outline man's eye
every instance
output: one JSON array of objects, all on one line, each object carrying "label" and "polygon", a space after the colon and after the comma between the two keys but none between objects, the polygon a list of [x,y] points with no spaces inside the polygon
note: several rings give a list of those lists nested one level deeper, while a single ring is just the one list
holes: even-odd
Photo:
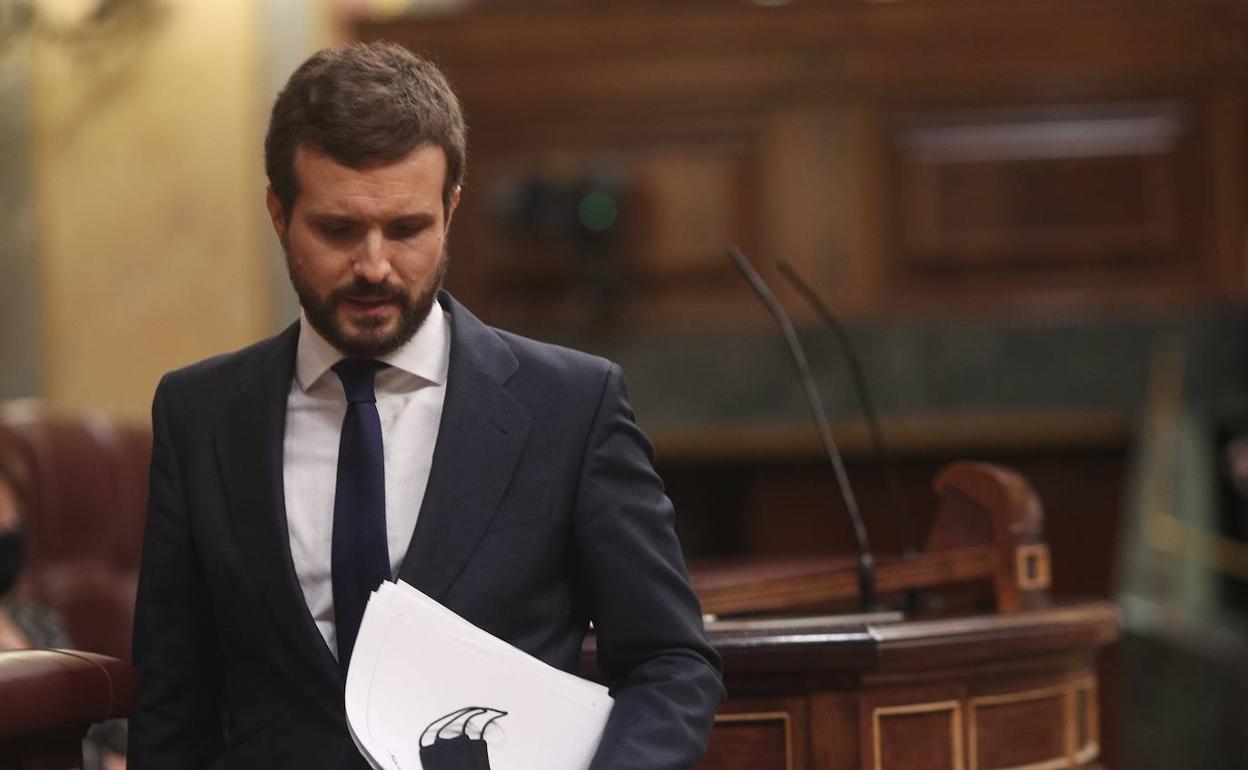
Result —
[{"label": "man's eye", "polygon": [[344,237],[351,234],[355,228],[351,225],[345,224],[322,225],[322,232],[331,237]]},{"label": "man's eye", "polygon": [[420,225],[402,225],[391,228],[391,237],[397,239],[406,239],[418,236],[425,230],[425,227]]}]

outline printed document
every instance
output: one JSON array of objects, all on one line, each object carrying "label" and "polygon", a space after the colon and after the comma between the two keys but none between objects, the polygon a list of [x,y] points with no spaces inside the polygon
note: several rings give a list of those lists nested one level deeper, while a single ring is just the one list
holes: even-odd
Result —
[{"label": "printed document", "polygon": [[346,682],[346,713],[351,734],[362,754],[379,770],[438,770],[437,756],[462,749],[487,754],[489,770],[585,770],[594,756],[613,703],[605,687],[554,668],[474,626],[420,591],[402,582],[384,582],[370,598],[354,648]]}]

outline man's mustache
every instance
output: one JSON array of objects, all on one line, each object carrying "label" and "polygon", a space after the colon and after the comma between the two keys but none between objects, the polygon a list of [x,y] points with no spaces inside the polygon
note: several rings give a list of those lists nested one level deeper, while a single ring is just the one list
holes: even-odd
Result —
[{"label": "man's mustache", "polygon": [[332,290],[329,298],[330,302],[338,302],[360,298],[375,299],[390,299],[405,301],[409,299],[409,295],[405,287],[388,283],[371,283],[357,279],[354,283]]}]

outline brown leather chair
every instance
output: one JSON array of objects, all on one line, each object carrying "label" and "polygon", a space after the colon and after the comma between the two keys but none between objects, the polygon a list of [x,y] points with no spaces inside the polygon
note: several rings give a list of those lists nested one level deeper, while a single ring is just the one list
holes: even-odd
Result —
[{"label": "brown leather chair", "polygon": [[138,674],[129,663],[131,630],[147,493],[150,430],[146,424],[115,421],[100,413],[58,414],[24,401],[0,405],[0,448],[17,456],[27,469],[31,486],[25,518],[29,556],[18,591],[26,598],[48,605],[59,613],[76,650],[33,650],[0,652],[0,770],[59,770],[81,767],[81,739],[89,724],[129,714],[137,702]]},{"label": "brown leather chair", "polygon": [[16,453],[29,472],[31,489],[26,514],[28,557],[20,589],[24,595],[54,608],[61,616],[76,648],[129,661],[131,628],[146,502],[151,436],[147,423],[117,421],[97,412],[58,414],[30,402],[12,402],[0,406],[0,446]]},{"label": "brown leather chair", "polygon": [[82,737],[90,724],[127,715],[137,703],[138,677],[134,667],[115,658],[73,650],[23,650],[0,652],[0,770],[68,770],[82,767]]}]

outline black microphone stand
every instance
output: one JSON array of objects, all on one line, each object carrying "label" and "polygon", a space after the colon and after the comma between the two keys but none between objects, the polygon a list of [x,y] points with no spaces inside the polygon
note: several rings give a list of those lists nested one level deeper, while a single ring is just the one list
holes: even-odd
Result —
[{"label": "black microphone stand", "polygon": [[820,297],[786,260],[781,259],[776,262],[780,272],[809,304],[836,338],[846,360],[859,404],[864,414],[877,460],[885,466],[896,522],[902,541],[903,553],[910,558],[918,553],[913,519],[900,485],[893,458],[886,445],[884,436],[856,348],[844,326]]},{"label": "black microphone stand", "polygon": [[729,255],[779,325],[795,364],[826,452],[834,470],[840,491],[850,519],[858,548],[858,579],[861,610],[869,611],[876,607],[876,593],[874,575],[874,560],[870,548],[866,528],[841,457],[831,432],[824,407],[811,374],[808,361],[794,328],[779,302],[740,250],[734,246],[728,249]]}]

